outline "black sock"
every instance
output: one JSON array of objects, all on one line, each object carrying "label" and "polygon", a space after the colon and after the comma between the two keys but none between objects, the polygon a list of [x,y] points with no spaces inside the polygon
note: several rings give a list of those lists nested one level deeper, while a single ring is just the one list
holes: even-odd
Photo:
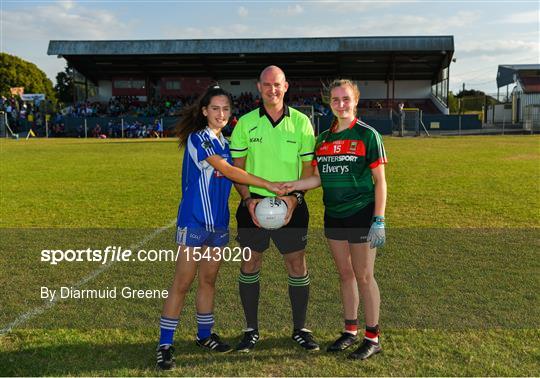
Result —
[{"label": "black sock", "polygon": [[246,324],[248,328],[258,329],[258,309],[260,289],[260,271],[253,273],[245,273],[240,270],[239,281],[239,292],[246,320]]},{"label": "black sock", "polygon": [[289,295],[291,303],[293,319],[293,329],[298,330],[304,328],[306,319],[307,308],[309,299],[309,285],[310,283],[309,274],[302,277],[288,277],[289,289]]}]

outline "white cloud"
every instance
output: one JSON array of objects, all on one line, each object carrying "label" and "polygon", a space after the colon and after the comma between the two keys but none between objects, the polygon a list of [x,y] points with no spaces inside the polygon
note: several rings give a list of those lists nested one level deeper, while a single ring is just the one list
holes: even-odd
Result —
[{"label": "white cloud", "polygon": [[259,33],[246,25],[242,24],[232,24],[221,27],[222,26],[212,26],[205,28],[183,27],[167,27],[163,32],[165,38],[182,39],[195,39],[218,38],[246,38],[247,35],[250,38],[262,36],[256,34]]},{"label": "white cloud", "polygon": [[468,55],[490,54],[493,55],[505,55],[514,53],[529,52],[539,51],[539,47],[537,41],[530,41],[518,39],[495,39],[489,40],[483,39],[477,40],[466,40],[460,43],[457,50]]},{"label": "white cloud", "polygon": [[376,2],[364,1],[353,1],[331,0],[321,0],[313,4],[313,6],[322,9],[326,12],[332,12],[345,14],[364,13],[383,8],[394,7],[397,5],[392,2],[388,2],[380,1]]},{"label": "white cloud", "polygon": [[511,14],[499,21],[503,23],[518,24],[524,24],[533,23],[540,24],[540,9],[535,12],[534,11],[515,13]]},{"label": "white cloud", "polygon": [[3,22],[4,37],[6,41],[13,40],[37,40],[42,41],[46,39],[110,39],[127,38],[130,33],[130,27],[119,20],[114,14],[100,9],[83,7],[71,2],[62,2],[54,4],[41,6],[34,5],[29,8],[20,8],[16,10],[10,10],[4,9]]},{"label": "white cloud", "polygon": [[[271,2],[271,7],[237,2],[233,7],[227,7],[227,14],[217,15],[209,6],[189,7],[189,17],[182,21],[173,18],[163,19],[163,10],[175,8],[184,11],[185,7],[168,4],[149,7],[144,21],[136,21],[126,6],[121,14],[119,8],[93,3],[62,0],[63,1],[36,2],[4,7],[2,21],[4,51],[17,55],[36,63],[52,78],[65,62],[61,59],[46,56],[48,42],[52,39],[116,39],[167,38],[176,39],[237,38],[328,37],[351,36],[454,35],[457,63],[452,65],[452,76],[465,79],[486,80],[495,74],[491,68],[503,63],[513,63],[520,60],[526,63],[536,61],[539,53],[538,10],[536,6],[528,12],[507,11],[501,12],[495,9],[473,6],[429,5],[424,1],[405,5],[395,1],[369,1],[327,0],[308,2]],[[476,78],[477,73],[467,74],[472,68],[490,65],[483,77]],[[234,24],[207,21],[215,15],[238,21]],[[288,16],[295,22],[279,22],[270,16]]]},{"label": "white cloud", "polygon": [[498,66],[502,64],[520,64],[537,63],[538,59],[538,45],[532,42],[511,39],[498,41],[490,40],[484,41],[491,46],[483,46],[484,42],[468,43],[464,42],[464,51],[461,47],[456,50],[457,62],[451,65],[451,86],[457,92],[464,81],[468,88],[480,89],[492,93],[496,93],[496,77]]},{"label": "white cloud", "polygon": [[272,8],[270,9],[270,13],[275,16],[296,16],[300,14],[304,13],[304,9],[300,4],[296,4],[294,5],[288,5],[286,9],[280,8]]},{"label": "white cloud", "polygon": [[453,34],[450,30],[457,29],[464,29],[475,24],[479,18],[479,14],[470,12],[464,12],[450,17],[442,17],[437,18],[421,15],[388,13],[383,17],[360,17],[354,22],[345,22],[335,23],[331,22],[321,23],[308,19],[301,25],[296,26],[284,25],[269,31],[269,37],[324,37],[347,36],[381,36],[424,35],[446,35]]},{"label": "white cloud", "polygon": [[30,61],[38,65],[53,81],[57,72],[62,70],[65,65],[65,61],[54,56],[46,56],[49,41],[68,39],[74,40],[81,39],[97,40],[102,39],[128,39],[132,30],[132,24],[125,24],[112,13],[99,9],[96,5],[91,8],[79,5],[72,1],[63,1],[44,5],[35,3],[30,6],[21,7],[14,9],[4,8],[1,21],[3,33],[2,40],[2,46],[4,51]]},{"label": "white cloud", "polygon": [[247,17],[249,14],[249,12],[247,8],[243,6],[239,6],[241,7],[238,7],[237,12],[240,17]]},{"label": "white cloud", "polygon": [[300,14],[304,12],[304,8],[301,5],[297,4],[295,5],[288,5],[287,8],[286,14],[290,16],[292,16]]},{"label": "white cloud", "polygon": [[71,9],[75,6],[75,2],[72,0],[66,0],[64,1],[58,1],[57,3],[65,9],[67,10]]}]

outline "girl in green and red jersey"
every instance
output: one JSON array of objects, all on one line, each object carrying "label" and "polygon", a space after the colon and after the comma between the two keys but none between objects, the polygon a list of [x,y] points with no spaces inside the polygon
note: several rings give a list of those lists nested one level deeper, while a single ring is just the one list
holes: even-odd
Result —
[{"label": "girl in green and red jersey", "polygon": [[366,328],[363,342],[348,358],[365,359],[381,351],[379,339],[379,320],[380,298],[379,289],[374,277],[374,265],[376,254],[376,248],[382,246],[385,241],[384,219],[386,200],[386,184],[384,166],[387,160],[381,136],[375,129],[359,120],[356,116],[357,107],[360,95],[358,87],[351,80],[336,80],[330,86],[330,105],[335,118],[331,128],[319,135],[315,149],[315,175],[308,178],[286,183],[287,191],[312,189],[322,185],[325,209],[324,226],[327,240],[340,277],[341,296],[344,309],[345,329],[342,335],[326,350],[333,352],[344,350],[358,341],[358,320],[357,315],[360,296],[363,300]]}]

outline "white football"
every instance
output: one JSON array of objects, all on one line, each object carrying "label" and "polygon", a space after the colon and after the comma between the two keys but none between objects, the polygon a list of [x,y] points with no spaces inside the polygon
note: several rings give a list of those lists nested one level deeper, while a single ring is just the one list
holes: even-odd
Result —
[{"label": "white football", "polygon": [[262,227],[266,229],[271,230],[277,229],[283,226],[285,222],[285,217],[287,213],[287,206],[285,202],[280,199],[276,197],[267,197],[260,201],[257,205],[255,209],[255,214],[259,223]]}]

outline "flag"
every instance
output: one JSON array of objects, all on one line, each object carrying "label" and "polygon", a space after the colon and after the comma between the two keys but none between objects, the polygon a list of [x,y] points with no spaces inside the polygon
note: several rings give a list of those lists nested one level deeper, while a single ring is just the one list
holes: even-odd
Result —
[{"label": "flag", "polygon": [[17,96],[22,96],[24,93],[24,87],[11,87],[10,90],[11,94]]}]

